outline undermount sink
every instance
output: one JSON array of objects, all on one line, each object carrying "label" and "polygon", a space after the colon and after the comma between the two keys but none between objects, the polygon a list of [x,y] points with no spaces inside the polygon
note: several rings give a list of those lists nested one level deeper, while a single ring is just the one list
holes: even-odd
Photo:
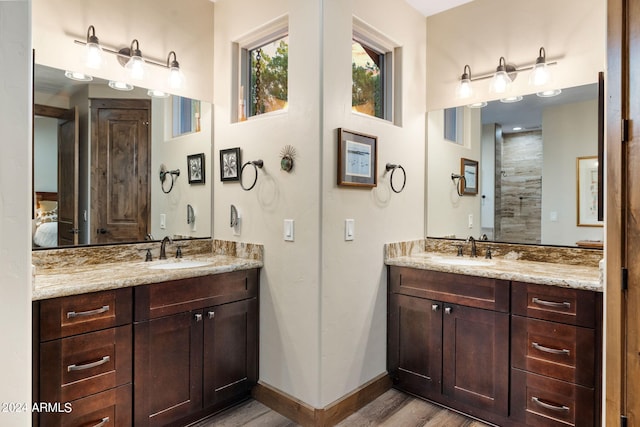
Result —
[{"label": "undermount sink", "polygon": [[489,266],[494,264],[494,262],[490,260],[486,260],[469,258],[443,258],[435,257],[431,259],[438,263],[450,265],[465,266]]},{"label": "undermount sink", "polygon": [[184,269],[201,267],[206,266],[212,264],[212,263],[208,261],[186,260],[178,260],[165,263],[155,264],[148,266],[149,269],[156,270],[165,270]]}]

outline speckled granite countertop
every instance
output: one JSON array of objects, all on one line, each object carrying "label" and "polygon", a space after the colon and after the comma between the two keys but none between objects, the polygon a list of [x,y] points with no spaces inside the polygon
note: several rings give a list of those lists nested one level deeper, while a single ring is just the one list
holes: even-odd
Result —
[{"label": "speckled granite countertop", "polygon": [[[33,284],[32,300],[39,300],[105,290],[149,284],[181,279],[263,267],[262,252],[262,245],[243,245],[238,247],[232,242],[214,242],[213,247],[210,240],[207,246],[197,243],[195,248],[185,248],[182,259],[157,260],[157,255],[151,263],[143,261],[146,248],[154,244],[144,244],[91,248],[63,249],[58,253],[47,251],[34,257],[36,272]],[[200,261],[208,264],[198,267],[171,269],[153,269],[149,267],[170,263],[184,263],[191,261]],[[129,250],[130,256],[122,255]]]},{"label": "speckled granite countertop", "polygon": [[[398,266],[507,280],[597,291],[603,290],[601,269],[598,262],[595,258],[601,254],[586,253],[580,254],[572,253],[569,259],[565,259],[561,262],[552,262],[542,259],[533,261],[530,256],[522,256],[511,250],[502,250],[503,256],[495,256],[491,259],[484,259],[484,257],[472,258],[468,256],[457,257],[451,252],[438,251],[432,243],[427,240],[426,245],[423,241],[404,242],[385,245],[385,264],[392,266]],[[548,253],[561,249],[547,249]]]}]

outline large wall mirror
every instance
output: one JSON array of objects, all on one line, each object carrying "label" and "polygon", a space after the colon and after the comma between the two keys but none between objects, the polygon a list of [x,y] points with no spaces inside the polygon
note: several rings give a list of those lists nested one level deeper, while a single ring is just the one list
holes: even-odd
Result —
[{"label": "large wall mirror", "polygon": [[[34,71],[34,209],[33,247],[37,249],[93,244],[140,242],[146,239],[161,239],[166,235],[176,238],[198,238],[211,236],[211,176],[191,185],[188,180],[187,155],[204,154],[204,173],[211,172],[212,113],[211,104],[203,102],[176,102],[173,96],[162,98],[148,96],[148,89],[136,88],[130,91],[119,91],[110,88],[107,80],[95,79],[86,83],[65,78],[65,71],[36,64]],[[189,120],[193,122],[192,130],[174,138],[175,120]],[[160,179],[161,166],[170,171],[180,170],[180,174],[167,174],[163,186]],[[186,116],[184,108],[174,115],[174,105],[193,105]]]},{"label": "large wall mirror", "polygon": [[[587,226],[578,223],[578,158],[598,156],[598,84],[594,84],[562,89],[561,93],[552,97],[542,97],[535,94],[492,102],[481,108],[462,107],[448,111],[433,111],[428,114],[428,174],[427,235],[434,237],[476,238],[485,235],[491,240],[506,242],[570,246],[599,246],[596,242],[604,240],[602,222],[594,221]],[[451,173],[459,173],[460,158],[469,158],[479,162],[479,190],[477,195],[457,195],[456,183],[451,181]],[[597,209],[597,172],[586,190],[596,198],[589,200],[591,208]],[[451,116],[456,115],[457,129],[464,134],[451,138],[446,132],[451,129]]]}]

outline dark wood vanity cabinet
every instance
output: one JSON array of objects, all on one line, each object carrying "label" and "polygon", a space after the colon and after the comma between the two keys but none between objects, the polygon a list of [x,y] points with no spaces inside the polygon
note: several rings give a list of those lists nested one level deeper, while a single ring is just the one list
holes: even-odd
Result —
[{"label": "dark wood vanity cabinet", "polygon": [[395,387],[501,426],[600,426],[602,319],[602,294],[590,291],[505,281],[478,277],[391,266],[389,270],[388,329],[388,369]]},{"label": "dark wood vanity cabinet", "polygon": [[148,426],[185,425],[247,397],[258,378],[258,286],[259,270],[253,269],[127,288],[77,295],[34,302],[34,402],[44,402],[59,405],[34,416],[34,426]]},{"label": "dark wood vanity cabinet", "polygon": [[588,426],[600,425],[602,306],[602,294],[590,291],[512,282],[512,318],[511,373],[512,388],[511,392],[512,418],[526,425],[539,426]]},{"label": "dark wood vanity cabinet", "polygon": [[132,425],[132,320],[131,288],[106,291],[34,302],[34,402],[44,408],[34,418],[34,424],[42,426],[69,426]]},{"label": "dark wood vanity cabinet", "polygon": [[136,426],[149,426],[180,425],[220,409],[233,402],[247,397],[257,380],[258,308],[257,302],[258,286],[258,270],[245,270],[231,273],[135,287],[134,352],[134,421]]},{"label": "dark wood vanity cabinet", "polygon": [[506,416],[508,412],[509,368],[509,282],[399,267],[390,267],[388,370],[397,387],[415,394],[464,411],[472,415],[488,418],[487,414]]}]

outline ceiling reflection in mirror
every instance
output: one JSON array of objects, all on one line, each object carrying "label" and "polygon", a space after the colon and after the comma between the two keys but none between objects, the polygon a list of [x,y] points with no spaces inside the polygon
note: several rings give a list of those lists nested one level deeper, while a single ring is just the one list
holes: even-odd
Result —
[{"label": "ceiling reflection in mirror", "polygon": [[[577,158],[597,156],[598,132],[598,89],[596,83],[582,86],[562,89],[559,95],[552,97],[543,97],[531,94],[516,102],[492,101],[482,108],[458,107],[458,142],[451,142],[444,132],[451,132],[451,125],[446,123],[443,110],[430,112],[428,116],[428,166],[427,235],[434,237],[477,238],[485,235],[491,240],[504,242],[572,246],[603,240],[603,228],[577,226]],[[479,193],[475,196],[459,196],[450,178],[451,174],[460,174],[460,158],[479,161]]]},{"label": "ceiling reflection in mirror", "polygon": [[[135,88],[130,91],[120,91],[110,88],[107,80],[77,81],[65,77],[65,71],[35,64],[34,77],[34,200],[33,249],[109,243],[130,243],[169,236],[173,238],[199,238],[211,236],[211,179],[204,179],[197,183],[188,183],[187,156],[203,154],[203,172],[211,171],[212,112],[211,104],[177,97],[151,97],[147,88]],[[183,170],[183,174],[171,176],[175,181],[170,192],[163,191],[160,176],[161,167],[173,171]],[[173,133],[177,120],[191,121],[191,130],[174,138]],[[174,105],[183,105],[178,114],[174,113]],[[187,220],[188,205],[194,215]],[[136,126],[127,126],[134,116]],[[191,106],[185,115],[184,106]]]}]

